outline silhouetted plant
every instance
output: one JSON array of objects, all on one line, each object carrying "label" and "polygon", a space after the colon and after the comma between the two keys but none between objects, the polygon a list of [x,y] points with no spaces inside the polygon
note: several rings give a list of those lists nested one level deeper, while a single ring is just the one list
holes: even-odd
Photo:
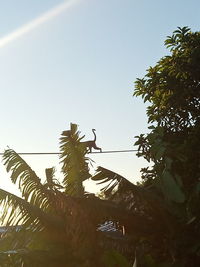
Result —
[{"label": "silhouetted plant", "polygon": [[18,186],[21,192],[21,198],[0,188],[0,202],[3,209],[2,221],[7,227],[7,232],[1,236],[0,243],[0,250],[1,266],[42,266],[46,265],[51,266],[107,266],[106,262],[110,254],[110,261],[114,264],[117,262],[128,262],[114,247],[116,244],[116,238],[111,236],[107,237],[103,232],[98,231],[98,227],[109,219],[115,221],[124,216],[129,216],[126,211],[120,208],[113,202],[106,200],[102,200],[84,191],[83,182],[91,176],[88,168],[89,160],[86,154],[87,150],[85,144],[81,142],[82,138],[76,124],[71,124],[70,130],[63,132],[60,141],[61,160],[63,177],[64,177],[62,182],[55,178],[55,172],[54,168],[45,169],[46,179],[44,183],[24,160],[16,152],[11,149],[7,149],[4,153],[3,160],[7,170],[11,175],[11,181]]}]

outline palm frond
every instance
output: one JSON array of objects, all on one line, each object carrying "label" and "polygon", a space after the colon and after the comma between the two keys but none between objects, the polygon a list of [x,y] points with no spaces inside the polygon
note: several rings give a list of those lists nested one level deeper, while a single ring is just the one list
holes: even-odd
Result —
[{"label": "palm frond", "polygon": [[64,178],[63,183],[65,187],[65,191],[69,194],[79,196],[84,194],[83,182],[90,177],[89,169],[88,164],[89,159],[86,157],[87,149],[85,145],[81,141],[83,137],[79,137],[79,132],[77,129],[77,125],[71,123],[70,130],[62,132],[62,136],[60,139],[61,163],[63,164],[62,169],[63,175],[64,173]]},{"label": "palm frond", "polygon": [[98,184],[108,183],[101,189],[107,198],[115,202],[124,206],[128,210],[134,214],[140,215],[142,214],[147,221],[151,216],[151,221],[153,221],[155,226],[157,224],[157,229],[161,228],[170,230],[169,232],[174,228],[174,222],[172,216],[170,213],[170,207],[166,205],[165,201],[160,194],[156,192],[156,188],[148,187],[150,188],[145,188],[141,186],[135,185],[122,176],[114,172],[102,167],[97,167],[97,173],[91,179],[98,182]]},{"label": "palm frond", "polygon": [[54,214],[49,214],[45,212],[38,207],[15,195],[2,189],[0,189],[0,204],[2,207],[2,215],[1,220],[3,224],[10,225],[24,225],[25,227],[29,227],[30,229],[37,230],[39,231],[45,227],[51,228],[57,226],[58,229],[62,227],[63,229],[63,222],[60,217],[59,217]]},{"label": "palm frond", "polygon": [[11,149],[9,149],[4,152],[3,157],[3,162],[6,167],[7,172],[11,172],[11,180],[14,184],[18,184],[18,186],[22,194],[22,197],[29,202],[43,209],[48,209],[49,205],[50,202],[54,203],[54,196],[51,191],[46,188],[41,182],[41,180],[26,162],[15,151]]},{"label": "palm frond", "polygon": [[102,184],[106,183],[106,184],[102,189],[101,187],[101,192],[102,190],[107,197],[111,196],[117,189],[121,191],[119,192],[127,191],[131,189],[133,190],[137,190],[138,188],[124,177],[112,171],[105,168],[99,166],[97,169],[96,174],[90,178],[94,181],[97,181],[97,184]]},{"label": "palm frond", "polygon": [[94,181],[97,181],[97,185],[98,184],[108,183],[100,190],[103,191],[108,197],[110,196],[112,197],[113,192],[116,193],[122,194],[124,193],[131,192],[132,195],[136,196],[142,200],[146,200],[151,202],[156,201],[162,202],[162,198],[154,191],[152,191],[156,189],[152,187],[146,188],[139,185],[136,185],[132,183],[128,180],[122,176],[112,171],[105,168],[99,166],[96,171],[96,174],[90,178]]}]

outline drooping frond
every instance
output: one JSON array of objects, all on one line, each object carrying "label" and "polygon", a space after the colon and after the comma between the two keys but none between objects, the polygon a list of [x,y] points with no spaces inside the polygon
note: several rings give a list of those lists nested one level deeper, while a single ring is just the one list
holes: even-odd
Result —
[{"label": "drooping frond", "polygon": [[54,197],[53,193],[49,190],[42,184],[40,179],[27,163],[13,150],[9,149],[4,152],[3,157],[3,162],[6,167],[7,172],[11,172],[11,180],[14,184],[18,184],[18,186],[22,194],[22,197],[26,200],[32,204],[42,208],[42,209],[46,209],[49,207],[49,203],[54,201]]},{"label": "drooping frond", "polygon": [[90,178],[94,181],[98,181],[97,185],[98,184],[107,184],[100,190],[104,192],[107,197],[111,196],[113,192],[117,190],[117,187],[121,192],[124,191],[128,191],[129,189],[136,190],[138,189],[135,185],[128,181],[127,179],[120,175],[112,171],[105,168],[99,166],[97,169],[96,174]]},{"label": "drooping frond", "polygon": [[24,226],[34,230],[40,230],[44,228],[42,227],[49,227],[47,228],[55,227],[59,228],[63,227],[63,223],[61,219],[57,216],[53,214],[49,214],[45,212],[35,205],[30,204],[30,203],[23,199],[2,189],[0,189],[0,204],[3,210],[1,220],[3,224],[10,225],[24,225]]},{"label": "drooping frond", "polygon": [[156,193],[155,188],[151,187],[147,188],[141,187],[143,186],[136,185],[132,183],[128,180],[122,176],[112,171],[102,167],[98,167],[95,175],[91,177],[92,180],[97,181],[99,185],[100,184],[106,183],[106,185],[100,190],[104,192],[107,197],[111,197],[114,192],[121,194],[129,192],[131,192],[132,195],[137,196],[141,200],[149,202],[162,202],[162,198],[157,194]]},{"label": "drooping frond", "polygon": [[70,130],[62,132],[62,136],[60,139],[61,163],[63,164],[62,169],[64,176],[63,185],[64,183],[66,193],[79,196],[84,194],[83,182],[90,177],[88,165],[88,158],[86,157],[87,149],[84,143],[81,142],[82,138],[84,138],[79,136],[79,132],[77,129],[77,125],[71,123]]},{"label": "drooping frond", "polygon": [[156,188],[146,188],[139,186],[133,184],[125,178],[118,174],[102,167],[98,167],[96,175],[92,176],[92,180],[96,181],[100,184],[107,183],[102,189],[106,196],[113,201],[126,207],[127,209],[135,214],[145,214],[145,221],[151,216],[151,220],[153,220],[155,225],[157,224],[157,228],[164,228],[164,224],[168,228],[169,232],[172,228],[173,221],[171,221],[172,217],[170,216],[169,211],[170,207],[166,206],[163,198],[156,192]]}]

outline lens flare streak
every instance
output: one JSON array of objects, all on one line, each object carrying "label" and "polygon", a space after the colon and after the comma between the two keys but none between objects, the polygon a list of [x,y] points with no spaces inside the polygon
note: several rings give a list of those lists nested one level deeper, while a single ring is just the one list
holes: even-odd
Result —
[{"label": "lens flare streak", "polygon": [[0,39],[0,48],[4,47],[8,44],[21,37],[26,34],[27,34],[44,23],[47,22],[55,17],[56,17],[75,4],[79,2],[79,0],[70,0],[68,1],[63,3],[55,7],[44,13],[35,19],[20,27],[14,31],[5,36],[1,38]]}]

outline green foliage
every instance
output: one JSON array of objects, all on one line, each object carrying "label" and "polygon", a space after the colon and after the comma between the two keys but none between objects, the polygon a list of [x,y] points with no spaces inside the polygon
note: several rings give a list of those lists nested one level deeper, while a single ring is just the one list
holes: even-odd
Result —
[{"label": "green foliage", "polygon": [[171,55],[163,57],[154,67],[150,67],[147,71],[147,73],[143,79],[138,79],[136,82],[136,87],[134,95],[138,96],[142,96],[143,100],[151,103],[147,110],[147,114],[149,118],[149,122],[156,122],[161,126],[165,126],[170,128],[175,131],[184,129],[195,124],[196,120],[199,120],[199,116],[200,112],[199,108],[200,86],[199,82],[200,80],[199,74],[200,70],[199,62],[200,58],[200,32],[191,32],[189,28],[185,27],[183,28],[178,28],[171,37],[169,37],[165,42],[166,46],[171,48]]},{"label": "green foliage", "polygon": [[[89,248],[93,245],[93,241],[96,230],[96,225],[92,222],[88,221],[89,215],[85,207],[79,202],[79,198],[86,198],[84,195],[83,181],[89,177],[88,159],[86,157],[86,149],[80,141],[79,133],[75,124],[71,124],[70,130],[64,132],[69,134],[61,136],[61,155],[62,171],[64,175],[63,185],[55,177],[55,172],[54,168],[49,168],[45,170],[46,176],[46,180],[43,184],[41,180],[31,168],[16,152],[11,149],[7,149],[3,156],[3,162],[6,166],[7,171],[11,173],[11,181],[19,187],[22,197],[18,197],[4,190],[0,189],[0,201],[3,210],[2,223],[7,225],[10,231],[5,233],[0,241],[0,250],[3,251],[1,255],[5,259],[8,255],[10,260],[17,258],[29,266],[27,262],[31,255],[37,252],[41,261],[49,261],[48,266],[55,266],[60,260],[66,262],[73,258],[75,262],[80,260],[83,261],[88,258]],[[36,262],[34,266],[40,266],[39,260],[36,260],[31,262]],[[87,231],[90,227],[90,237],[86,238]],[[20,225],[19,229],[16,232],[16,228]],[[78,245],[82,242],[83,247]],[[53,259],[48,256],[49,252]],[[45,265],[42,262],[41,267]],[[74,266],[72,262],[70,266]],[[84,227],[80,224],[85,224]],[[61,266],[66,266],[62,263]],[[79,197],[76,199],[72,197]]]},{"label": "green foliage", "polygon": [[114,250],[110,250],[112,251],[107,251],[103,256],[102,261],[104,266],[107,267],[122,267],[120,266],[127,267],[131,267],[130,263],[127,260],[127,259],[120,254]]},{"label": "green foliage", "polygon": [[[7,231],[1,235],[0,242],[0,266],[36,266],[38,267],[46,265],[51,267],[66,266],[74,267],[81,266],[89,267],[106,265],[106,261],[120,264],[128,261],[123,257],[124,241],[118,243],[118,239],[121,240],[121,235],[112,237],[98,231],[99,225],[111,219],[117,226],[124,217],[130,218],[130,214],[125,209],[118,207],[115,203],[108,200],[102,200],[89,193],[84,192],[83,182],[91,176],[89,172],[89,159],[86,155],[87,151],[85,144],[80,141],[84,138],[79,136],[79,132],[76,124],[70,124],[70,130],[62,132],[60,145],[61,155],[62,172],[64,176],[62,184],[55,177],[55,168],[49,168],[45,170],[46,178],[43,184],[42,181],[26,162],[12,149],[7,149],[3,156],[3,162],[11,176],[11,181],[18,186],[21,192],[21,197],[16,196],[0,188],[0,202],[3,214],[1,220],[7,227]],[[106,254],[106,250],[112,250],[110,256]]]},{"label": "green foliage", "polygon": [[[191,32],[188,27],[179,28],[171,36],[168,36],[165,42],[166,47],[170,48],[170,55],[163,57],[155,66],[148,69],[145,77],[136,81],[134,95],[142,97],[144,101],[149,103],[147,110],[147,114],[151,125],[149,134],[137,136],[137,140],[135,144],[138,146],[138,156],[143,157],[151,164],[151,168],[144,168],[141,170],[143,179],[142,186],[149,188],[163,199],[165,208],[169,212],[168,216],[175,224],[171,224],[170,247],[168,248],[169,256],[163,261],[170,266],[196,266],[200,265],[198,248],[200,244],[199,239],[200,235],[199,212],[200,197],[199,194],[200,160],[199,156],[200,146],[200,67],[200,32]],[[155,263],[160,265],[161,254],[167,251],[165,247],[160,246],[162,252],[155,257],[153,248],[149,253],[155,259]],[[158,241],[161,245],[164,237]],[[195,247],[195,249],[191,251],[190,246]]]},{"label": "green foliage", "polygon": [[162,189],[165,196],[171,200],[178,203],[183,203],[185,200],[185,196],[181,189],[176,181],[176,179],[174,178],[169,170],[164,170],[162,174],[161,179]]},{"label": "green foliage", "polygon": [[64,177],[63,183],[65,187],[66,193],[67,193],[79,196],[84,194],[83,182],[90,177],[88,165],[88,160],[89,160],[86,156],[87,150],[86,146],[80,142],[84,136],[79,138],[79,133],[77,129],[77,125],[71,123],[70,131],[64,131],[60,140],[60,145],[61,157],[60,155],[62,166],[62,170]]}]

